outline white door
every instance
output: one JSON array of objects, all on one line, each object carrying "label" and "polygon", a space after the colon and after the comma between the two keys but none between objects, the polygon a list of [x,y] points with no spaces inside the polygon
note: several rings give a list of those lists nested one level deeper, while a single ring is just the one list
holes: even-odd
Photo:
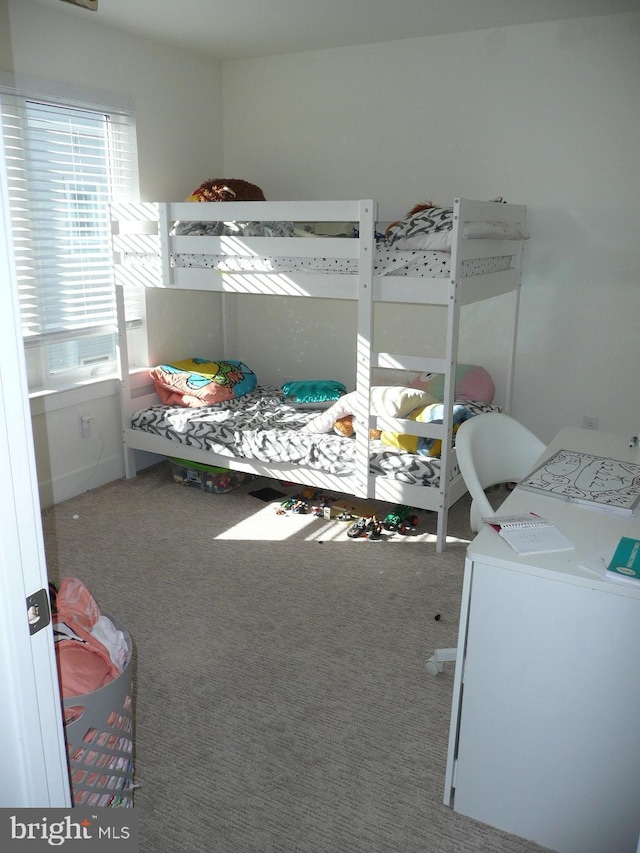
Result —
[{"label": "white door", "polygon": [[[0,574],[2,580],[0,603],[0,753],[2,760],[0,775],[0,808],[71,806],[60,700],[51,623],[32,634],[27,616],[27,598],[48,586],[22,342],[18,315],[16,278],[9,235],[9,219],[3,149],[0,136]],[[46,621],[42,616],[35,627]]]}]

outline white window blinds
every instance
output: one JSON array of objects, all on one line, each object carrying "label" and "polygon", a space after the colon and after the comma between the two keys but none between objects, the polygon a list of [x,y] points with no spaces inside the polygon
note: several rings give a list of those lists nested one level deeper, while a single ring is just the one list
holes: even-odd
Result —
[{"label": "white window blinds", "polygon": [[109,206],[112,202],[137,200],[138,179],[135,128],[132,113],[31,95],[27,93],[0,89],[2,125],[23,336],[25,344],[30,388],[59,383],[63,380],[115,370],[116,321]]}]

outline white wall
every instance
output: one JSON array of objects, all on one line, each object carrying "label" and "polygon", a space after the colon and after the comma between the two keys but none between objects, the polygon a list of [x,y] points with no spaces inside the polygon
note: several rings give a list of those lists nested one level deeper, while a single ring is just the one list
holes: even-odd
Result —
[{"label": "white wall", "polygon": [[203,57],[96,24],[96,17],[82,9],[55,3],[50,10],[29,0],[9,0],[9,15],[14,71],[42,79],[76,84],[129,96],[134,101],[136,113],[142,200],[181,200],[203,180],[203,172],[216,171],[222,167],[221,105],[221,66]]},{"label": "white wall", "polygon": [[13,60],[11,43],[9,31],[8,4],[8,0],[0,0],[0,71],[9,72],[13,71]]},{"label": "white wall", "polygon": [[[128,96],[133,100],[136,112],[142,200],[183,199],[205,178],[222,172],[221,91],[221,66],[205,57],[96,25],[96,17],[86,11],[57,1],[48,9],[29,0],[0,0],[0,20],[8,7],[10,41],[14,73]],[[39,398],[31,402],[41,501],[45,506],[124,475],[117,383],[110,381],[52,398]],[[150,335],[168,348],[174,340],[181,353],[193,334],[193,346],[206,346],[221,333],[217,322],[200,323],[201,317],[218,313],[206,310],[202,299],[190,305],[177,294],[169,294],[175,299],[159,305],[154,292],[147,302]],[[81,439],[78,427],[78,412],[88,413],[95,420],[91,438]],[[217,305],[217,295],[209,295],[211,305]],[[7,40],[5,31],[0,44]]]},{"label": "white wall", "polygon": [[[4,71],[13,54],[14,71],[50,80],[74,82],[130,96],[136,105],[142,198],[181,198],[204,178],[222,173],[260,183],[269,198],[375,198],[381,200],[381,217],[390,220],[424,197],[445,203],[457,194],[483,198],[499,195],[528,205],[532,239],[527,245],[514,413],[547,440],[564,424],[580,425],[583,413],[600,418],[600,428],[636,432],[640,424],[636,374],[639,354],[635,328],[640,306],[640,241],[636,240],[640,173],[637,167],[637,142],[640,137],[640,32],[638,15],[611,16],[219,64],[199,56],[96,25],[93,15],[58,1],[49,10],[28,0],[0,0],[0,20],[9,12],[10,39],[0,38]],[[353,376],[353,306],[298,300],[240,299],[243,306],[234,331],[238,352],[266,381],[332,374],[350,383]],[[37,462],[44,505],[123,474],[115,385],[106,383],[93,391],[33,404]],[[182,354],[188,345],[209,352],[221,338],[216,311],[176,293],[166,300],[150,297],[151,361]],[[462,337],[462,355],[498,371],[504,346],[498,304],[467,314]],[[440,321],[408,310],[388,310],[376,323],[390,350],[395,337],[406,334],[432,352],[441,339]],[[100,429],[87,444],[77,431],[78,411],[89,411]]]},{"label": "white wall", "polygon": [[[223,63],[225,172],[260,183],[269,198],[377,198],[382,202],[381,218],[392,219],[425,197],[445,204],[455,195],[483,198],[499,196],[528,206],[531,237],[526,250],[514,413],[548,441],[561,425],[582,425],[582,414],[598,417],[600,429],[635,433],[640,426],[638,319],[640,315],[640,244],[638,230],[640,103],[640,15],[620,15],[560,22]],[[340,307],[321,311],[317,327],[299,322],[296,308],[246,311],[240,347],[260,319],[260,337],[267,339],[267,317],[281,336],[289,328],[296,347],[290,358],[296,373],[348,363],[350,334]],[[500,311],[490,305],[463,329],[462,351],[495,366],[495,349],[501,340]],[[269,377],[281,374],[283,348],[280,343],[261,353],[260,367]],[[258,357],[249,342],[242,350],[245,358]]]}]

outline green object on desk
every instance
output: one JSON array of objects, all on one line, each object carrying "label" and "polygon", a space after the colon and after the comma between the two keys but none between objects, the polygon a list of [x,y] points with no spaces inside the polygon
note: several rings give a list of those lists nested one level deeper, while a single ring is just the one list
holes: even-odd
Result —
[{"label": "green object on desk", "polygon": [[628,537],[622,537],[619,542],[612,558],[607,567],[606,576],[622,580],[636,582],[640,582],[640,540]]}]

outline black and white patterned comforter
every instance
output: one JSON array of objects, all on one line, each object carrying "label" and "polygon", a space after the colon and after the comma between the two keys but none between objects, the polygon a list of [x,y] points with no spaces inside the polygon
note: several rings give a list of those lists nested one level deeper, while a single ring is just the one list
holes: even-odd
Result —
[{"label": "black and white patterned comforter", "polygon": [[[319,412],[299,409],[283,404],[281,389],[274,387],[260,386],[240,399],[202,408],[191,408],[157,405],[138,412],[132,417],[132,427],[170,439],[178,444],[210,450],[224,456],[249,458],[266,463],[283,463],[300,465],[337,475],[348,475],[354,472],[355,440],[334,434],[318,434],[306,432],[301,429]],[[440,459],[391,450],[380,442],[371,442],[370,468],[373,473],[414,485],[435,486],[439,483]],[[493,410],[493,406],[477,403],[465,403],[476,413]],[[180,457],[180,449],[177,445],[174,456]]]}]

